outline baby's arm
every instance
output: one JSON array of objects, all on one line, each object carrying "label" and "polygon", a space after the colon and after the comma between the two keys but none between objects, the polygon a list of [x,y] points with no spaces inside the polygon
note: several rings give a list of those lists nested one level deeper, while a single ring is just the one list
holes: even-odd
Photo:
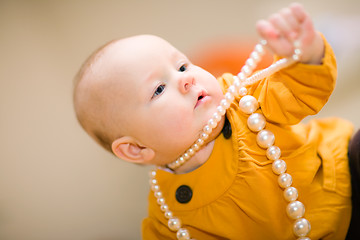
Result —
[{"label": "baby's arm", "polygon": [[286,8],[281,10],[277,13],[272,15],[268,20],[262,20],[258,22],[257,27],[259,33],[268,43],[268,47],[277,55],[281,57],[289,57],[293,54],[294,48],[294,41],[299,41],[303,54],[300,59],[303,64],[295,64],[280,71],[260,81],[258,85],[254,84],[251,89],[253,95],[258,99],[263,113],[269,121],[281,124],[297,124],[306,116],[316,114],[326,103],[334,88],[337,74],[336,63],[335,57],[330,46],[322,35],[315,30],[310,18],[301,5],[297,4],[293,4]]},{"label": "baby's arm", "polygon": [[290,57],[294,51],[294,41],[299,41],[302,52],[301,61],[302,63],[311,64],[320,64],[324,55],[324,43],[319,33],[315,31],[312,21],[310,17],[301,5],[297,3],[293,3],[288,7],[283,9],[269,17],[268,20],[260,20],[257,24],[257,30],[260,36],[267,41],[268,47],[272,50],[274,54],[285,57]]}]

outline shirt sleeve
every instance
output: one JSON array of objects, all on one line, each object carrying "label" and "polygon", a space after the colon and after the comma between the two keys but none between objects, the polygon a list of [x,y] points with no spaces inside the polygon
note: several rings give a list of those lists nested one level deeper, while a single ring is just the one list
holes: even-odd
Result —
[{"label": "shirt sleeve", "polygon": [[257,84],[251,87],[250,90],[254,96],[258,99],[263,113],[269,121],[281,124],[295,124],[301,121],[304,117],[318,113],[328,100],[334,88],[337,75],[336,62],[334,54],[331,47],[324,38],[325,52],[321,65],[312,65],[297,63],[278,72],[261,81]]}]

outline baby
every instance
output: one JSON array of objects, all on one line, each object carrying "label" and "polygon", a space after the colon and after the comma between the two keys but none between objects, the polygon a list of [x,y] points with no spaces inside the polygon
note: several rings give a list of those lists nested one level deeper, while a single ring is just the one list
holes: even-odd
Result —
[{"label": "baby", "polygon": [[[247,126],[248,115],[240,111],[238,103],[242,96],[236,96],[225,115],[219,117],[218,123],[204,140],[201,148],[179,166],[172,163],[193,145],[218,107],[226,91],[234,81],[234,76],[226,74],[217,79],[208,72],[192,64],[186,56],[164,40],[156,36],[142,35],[113,41],[103,46],[86,60],[75,79],[74,104],[78,120],[87,133],[106,149],[121,159],[132,163],[154,165],[162,167],[151,173],[152,190],[156,193],[149,195],[149,217],[143,221],[143,239],[190,239],[190,235],[197,239],[291,239],[304,236],[314,239],[346,239],[352,213],[351,198],[351,185],[347,153],[348,145],[353,129],[351,124],[341,119],[314,120],[307,124],[298,124],[304,117],[317,113],[327,101],[334,87],[336,74],[336,64],[331,48],[320,34],[314,30],[311,19],[300,4],[291,4],[266,20],[258,21],[257,28],[259,35],[267,41],[268,48],[277,56],[290,57],[294,51],[294,40],[301,42],[301,61],[248,87],[246,91],[257,99],[260,107],[256,112],[266,116],[266,128],[276,135],[275,145],[281,148],[281,165],[285,159],[287,170],[295,182],[291,185],[279,187],[276,174],[272,170],[272,163],[280,157],[279,148],[274,148],[275,159],[266,156],[266,150],[256,144],[256,135]],[[285,210],[290,203],[301,204],[289,211],[298,211],[305,205],[306,211],[289,218]],[[283,192],[291,196],[283,197]]]}]

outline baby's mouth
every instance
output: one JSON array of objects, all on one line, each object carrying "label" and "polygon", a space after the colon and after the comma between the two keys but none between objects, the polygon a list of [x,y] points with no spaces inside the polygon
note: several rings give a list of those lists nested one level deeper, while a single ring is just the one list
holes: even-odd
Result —
[{"label": "baby's mouth", "polygon": [[204,103],[208,98],[209,97],[206,91],[202,90],[204,91],[199,92],[198,95],[196,103],[194,108],[196,108],[200,105]]}]

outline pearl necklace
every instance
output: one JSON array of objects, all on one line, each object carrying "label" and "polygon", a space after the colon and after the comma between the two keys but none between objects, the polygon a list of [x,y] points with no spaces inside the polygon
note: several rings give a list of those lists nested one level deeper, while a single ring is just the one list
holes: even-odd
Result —
[{"label": "pearl necklace", "polygon": [[[269,160],[273,161],[272,166],[272,170],[274,174],[278,175],[278,184],[284,190],[283,194],[286,201],[289,202],[286,208],[287,215],[295,221],[293,225],[293,233],[300,240],[310,240],[307,236],[311,229],[310,223],[307,219],[303,218],[305,211],[304,204],[298,201],[298,192],[296,188],[292,187],[292,176],[286,172],[287,166],[285,161],[280,159],[281,153],[280,148],[274,145],[275,137],[271,131],[265,129],[266,120],[262,113],[254,113],[259,107],[257,99],[251,95],[247,95],[247,91],[246,87],[290,65],[299,60],[302,53],[297,42],[294,43],[295,48],[294,55],[290,58],[281,59],[265,69],[256,73],[249,77],[264,54],[264,46],[267,42],[263,40],[258,43],[238,75],[234,77],[234,81],[221,101],[215,112],[204,127],[199,137],[194,143],[186,152],[173,162],[167,165],[171,169],[175,169],[179,167],[192,157],[204,144],[212,131],[225,114],[231,103],[235,98],[235,96],[240,95],[239,107],[242,112],[249,115],[247,122],[248,127],[252,132],[257,133],[256,139],[257,143],[261,148],[266,149],[266,155]],[[165,201],[156,177],[156,170],[151,170],[149,174],[150,176],[150,186],[164,215],[168,220],[168,226],[170,230],[176,232],[176,236],[178,240],[190,240],[191,238],[188,230],[182,226],[181,220],[173,215]]]}]

